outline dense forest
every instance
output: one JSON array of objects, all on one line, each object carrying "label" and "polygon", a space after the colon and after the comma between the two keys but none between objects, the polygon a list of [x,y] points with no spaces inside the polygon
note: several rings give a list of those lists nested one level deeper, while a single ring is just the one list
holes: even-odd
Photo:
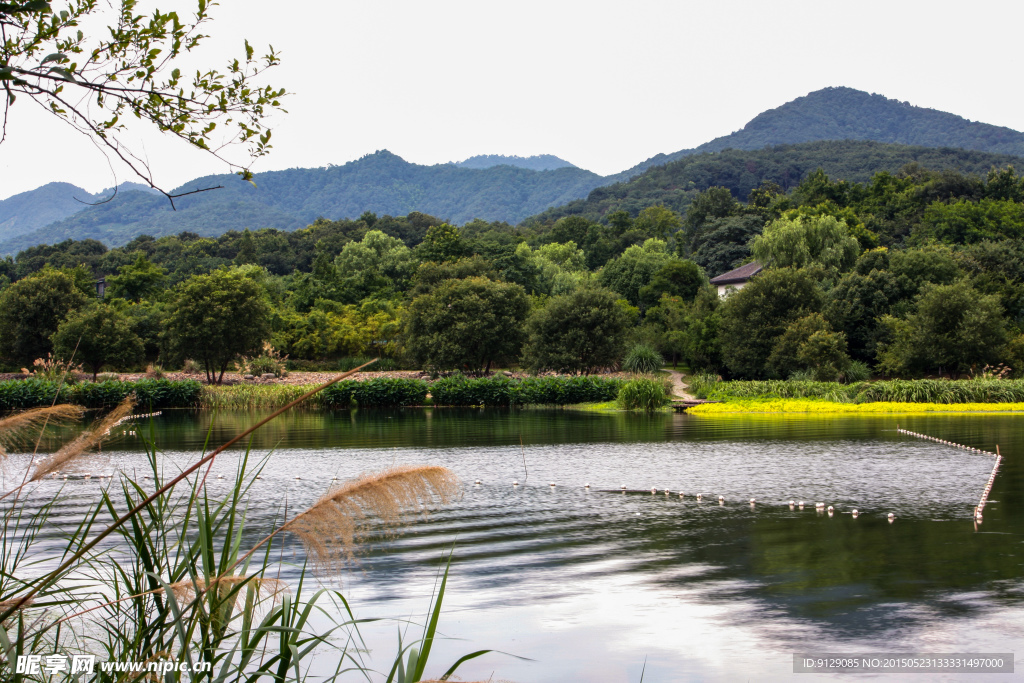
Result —
[{"label": "dense forest", "polygon": [[[294,367],[338,367],[355,357],[380,354],[403,366],[482,373],[501,365],[580,374],[614,366],[628,353],[657,353],[701,370],[746,378],[808,376],[825,379],[977,373],[1003,362],[1016,374],[1024,365],[1024,179],[1010,167],[994,168],[980,176],[910,164],[896,173],[881,172],[860,183],[834,179],[819,169],[788,190],[768,181],[738,193],[722,185],[695,192],[684,215],[664,205],[607,213],[598,221],[578,214],[519,226],[478,220],[456,226],[421,212],[398,217],[364,212],[357,220],[318,220],[299,230],[232,231],[214,238],[187,232],[163,237],[141,236],[113,250],[92,239],[30,248],[0,262],[0,356],[11,371],[53,354],[97,369],[201,361],[217,377],[241,355],[272,365],[285,353]],[[766,268],[744,288],[722,299],[707,280],[754,258]],[[106,278],[106,295],[97,301],[95,279]]]}]

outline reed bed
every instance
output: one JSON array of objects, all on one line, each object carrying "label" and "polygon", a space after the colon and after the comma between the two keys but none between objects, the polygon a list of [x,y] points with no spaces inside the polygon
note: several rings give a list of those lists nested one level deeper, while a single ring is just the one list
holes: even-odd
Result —
[{"label": "reed bed", "polygon": [[[201,409],[213,410],[217,409],[244,410],[274,409],[282,407],[313,388],[313,385],[277,385],[238,384],[225,386],[203,386],[199,405]],[[313,401],[307,407],[317,407],[320,401]]]}]

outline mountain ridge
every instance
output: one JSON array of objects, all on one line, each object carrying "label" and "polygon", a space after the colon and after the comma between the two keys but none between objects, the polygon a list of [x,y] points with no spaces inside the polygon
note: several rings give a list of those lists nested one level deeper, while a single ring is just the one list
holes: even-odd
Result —
[{"label": "mountain ridge", "polygon": [[[85,192],[68,184],[52,183],[0,202],[0,254],[66,239],[96,238],[110,245],[123,244],[139,234],[168,235],[186,230],[210,236],[235,229],[271,227],[288,230],[306,225],[321,216],[331,219],[355,218],[367,211],[398,216],[417,210],[461,224],[475,218],[515,223],[588,198],[593,191],[627,181],[651,170],[693,155],[730,150],[753,150],[825,140],[862,140],[932,148],[951,147],[1024,158],[1024,134],[1005,127],[973,122],[959,116],[844,87],[820,89],[757,115],[740,130],[691,149],[655,156],[619,174],[603,177],[548,154],[526,157],[482,155],[459,162],[428,166],[412,164],[384,149],[339,166],[288,169],[257,174],[255,188],[233,175],[217,175],[191,180],[174,191],[181,192],[224,184],[226,189],[180,198],[174,212],[165,198],[122,189],[111,202],[83,208],[71,199],[53,197],[55,186]],[[566,164],[554,169],[534,170],[523,165]],[[25,196],[50,188],[29,201]],[[25,213],[37,209],[34,218]]]}]

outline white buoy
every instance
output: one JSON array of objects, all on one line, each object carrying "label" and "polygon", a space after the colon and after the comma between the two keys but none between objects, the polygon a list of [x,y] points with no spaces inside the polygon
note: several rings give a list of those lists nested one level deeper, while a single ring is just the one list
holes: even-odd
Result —
[{"label": "white buoy", "polygon": [[332,481],[337,481],[338,479],[338,477],[337,476],[333,476],[332,479]]},{"label": "white buoy", "polygon": [[795,503],[795,501],[794,500],[790,500],[789,503],[789,507],[794,507]]},{"label": "white buoy", "polygon": [[665,496],[670,495],[670,491],[667,489],[665,489],[664,492]]},{"label": "white buoy", "polygon": [[475,485],[480,485],[482,483],[480,479],[478,479],[475,481]]},{"label": "white buoy", "polygon": [[703,497],[701,493],[699,493],[696,495],[696,499],[699,501],[702,500],[702,496]]},{"label": "white buoy", "polygon": [[519,482],[516,480],[513,481],[513,486],[516,487],[519,485]]},{"label": "white buoy", "polygon": [[621,490],[624,491],[627,489],[627,486],[624,484],[621,485]]},{"label": "white buoy", "polygon": [[657,493],[657,489],[654,487],[652,487],[651,491],[652,495],[656,494]]},{"label": "white buoy", "polygon": [[684,498],[684,492],[680,491],[678,495],[679,495],[680,498]]},{"label": "white buoy", "polygon": [[804,501],[799,501],[798,505],[800,509],[803,509],[805,504]]},{"label": "white buoy", "polygon": [[91,477],[91,473],[86,472],[84,476],[84,479],[89,480]]},{"label": "white buoy", "polygon": [[590,488],[590,484],[588,483],[587,482],[584,486],[585,489],[589,489]]},{"label": "white buoy", "polygon": [[749,502],[751,506],[755,505],[755,498],[751,498]]},{"label": "white buoy", "polygon": [[824,508],[825,506],[826,505],[822,502],[816,502],[815,505],[816,508]]},{"label": "white buoy", "polygon": [[857,518],[859,514],[858,510],[856,508],[854,509],[851,511],[852,517]]},{"label": "white buoy", "polygon": [[217,476],[217,479],[224,479],[224,477],[222,474]]},{"label": "white buoy", "polygon": [[888,513],[887,517],[890,522],[894,520],[895,516],[894,513],[890,513],[892,512]]},{"label": "white buoy", "polygon": [[262,475],[256,475],[255,479],[260,480],[262,479]]},{"label": "white buoy", "polygon": [[557,485],[553,482],[551,482],[550,481],[549,486],[553,488]]},{"label": "white buoy", "polygon": [[831,513],[834,511],[834,507],[831,505],[829,505],[827,509],[828,512]]},{"label": "white buoy", "polygon": [[301,480],[301,476],[298,476],[298,475],[293,478],[296,480]]}]

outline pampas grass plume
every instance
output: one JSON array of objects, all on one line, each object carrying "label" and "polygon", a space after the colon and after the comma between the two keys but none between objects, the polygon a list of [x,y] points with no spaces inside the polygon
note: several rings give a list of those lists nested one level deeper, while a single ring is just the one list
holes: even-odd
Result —
[{"label": "pampas grass plume", "polygon": [[82,432],[79,436],[56,452],[43,460],[36,467],[29,481],[37,481],[50,474],[59,471],[82,454],[100,444],[109,434],[112,427],[126,417],[130,415],[135,405],[135,396],[130,395],[100,421],[94,428]]},{"label": "pampas grass plume", "polygon": [[5,448],[19,444],[27,431],[49,425],[59,425],[79,420],[85,412],[81,406],[62,404],[22,411],[0,419],[0,457],[5,456],[6,452]]},{"label": "pampas grass plume", "polygon": [[346,564],[354,559],[353,549],[357,539],[368,531],[373,518],[386,529],[393,529],[400,524],[405,513],[423,510],[434,504],[446,504],[457,497],[460,491],[459,481],[453,472],[441,466],[398,466],[376,473],[367,474],[355,480],[333,487],[311,507],[284,525],[281,530],[294,532],[301,540],[317,568],[327,570]]}]

